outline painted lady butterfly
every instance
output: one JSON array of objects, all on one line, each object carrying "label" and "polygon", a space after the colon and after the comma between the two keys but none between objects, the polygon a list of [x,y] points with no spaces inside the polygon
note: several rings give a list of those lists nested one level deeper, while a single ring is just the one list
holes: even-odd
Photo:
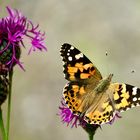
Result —
[{"label": "painted lady butterfly", "polygon": [[103,124],[111,121],[117,112],[122,112],[127,110],[133,107],[138,106],[140,105],[140,88],[126,84],[115,83],[111,83],[111,80],[113,75],[111,73],[108,77],[104,78],[103,78],[98,70],[94,65],[86,56],[73,46],[69,44],[66,43],[62,45],[61,50],[61,55],[64,63],[63,68],[64,66],[64,74],[65,78],[70,82],[64,87],[63,94],[64,98],[67,105],[72,112],[77,115],[85,117],[84,118],[86,122],[87,120],[87,123],[94,124]]}]

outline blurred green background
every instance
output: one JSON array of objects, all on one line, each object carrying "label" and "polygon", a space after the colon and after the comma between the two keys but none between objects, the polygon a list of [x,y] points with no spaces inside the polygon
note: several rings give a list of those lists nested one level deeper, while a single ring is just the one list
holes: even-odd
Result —
[{"label": "blurred green background", "polygon": [[[9,5],[13,8],[16,8],[33,21],[40,24],[40,28],[45,31],[47,36],[46,41],[48,52],[39,53],[35,52],[28,56],[28,49],[23,49],[21,61],[24,62],[26,72],[22,71],[17,65],[14,74],[12,105],[11,127],[10,134],[11,140],[53,140],[57,139],[66,140],[77,139],[84,140],[88,139],[86,132],[80,127],[71,129],[61,122],[60,118],[56,115],[58,112],[58,108],[62,95],[62,89],[66,82],[63,76],[62,69],[62,64],[59,52],[61,45],[65,42],[72,44],[82,51],[96,65],[101,72],[103,76],[114,73],[113,82],[123,82],[140,87],[140,40],[140,0],[94,0],[90,1],[78,0],[15,0],[3,1],[1,2],[1,17],[7,15],[4,6]],[[114,125],[103,125],[102,129],[98,129],[94,140],[125,140],[123,139],[132,140],[140,140],[140,109],[138,107],[121,114],[122,118],[115,121]],[[6,109],[5,104],[2,108]],[[105,55],[107,50],[108,56]],[[135,69],[134,73],[130,72]]]}]

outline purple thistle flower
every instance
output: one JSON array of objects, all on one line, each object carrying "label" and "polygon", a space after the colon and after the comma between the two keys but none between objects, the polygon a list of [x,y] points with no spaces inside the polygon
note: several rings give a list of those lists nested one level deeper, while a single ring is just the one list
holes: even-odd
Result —
[{"label": "purple thistle flower", "polygon": [[31,46],[29,49],[29,53],[33,52],[31,51],[41,50],[39,51],[46,50],[47,50],[44,43],[45,35],[45,33],[43,33],[38,29],[39,25],[34,26],[33,23],[24,16],[17,10],[14,10],[8,7],[7,8],[7,9],[9,16],[5,17],[0,19],[0,61],[1,63],[6,65],[9,69],[13,67],[16,63],[17,64],[24,70],[24,69],[21,62],[19,60],[22,46],[25,47],[23,38],[26,37],[30,40]]},{"label": "purple thistle flower", "polygon": [[[81,117],[72,113],[70,109],[69,109],[65,103],[64,99],[62,99],[61,104],[60,108],[59,106],[59,111],[58,115],[60,116],[63,123],[67,123],[67,126],[71,125],[71,127],[73,127],[82,126],[85,130],[86,128],[86,127],[91,125],[93,128],[100,127],[98,126],[102,127],[99,125],[89,124],[85,121],[83,117]],[[121,115],[120,117],[119,112],[116,112],[112,120],[109,120],[111,121],[106,124],[110,124],[110,125],[114,123],[114,122],[117,118],[121,118]]]},{"label": "purple thistle flower", "polygon": [[59,106],[59,111],[58,115],[60,116],[63,123],[67,123],[67,126],[71,125],[71,127],[76,127],[77,129],[77,126],[81,126],[89,135],[89,137],[92,137],[95,133],[98,127],[100,127],[99,125],[89,124],[85,121],[83,117],[78,116],[72,113],[71,111],[67,106],[64,101],[64,99],[62,99],[61,104],[60,108]]},{"label": "purple thistle flower", "polygon": [[84,127],[87,123],[86,122],[84,119],[72,113],[71,111],[67,106],[64,101],[64,99],[62,99],[61,104],[60,108],[59,106],[59,111],[58,115],[60,116],[63,123],[67,123],[67,126],[71,125],[71,127],[75,127],[80,126]]},{"label": "purple thistle flower", "polygon": [[116,112],[112,120],[109,120],[111,121],[107,123],[111,125],[112,125],[116,119],[121,118],[122,118],[119,113],[120,112]]},{"label": "purple thistle flower", "polygon": [[5,66],[7,65],[5,65],[0,62],[0,75],[5,75],[6,76],[8,72],[8,68]]},{"label": "purple thistle flower", "polygon": [[8,78],[7,80],[6,76],[2,75],[0,75],[0,106],[3,104],[7,97],[8,93],[8,85],[9,87]]}]

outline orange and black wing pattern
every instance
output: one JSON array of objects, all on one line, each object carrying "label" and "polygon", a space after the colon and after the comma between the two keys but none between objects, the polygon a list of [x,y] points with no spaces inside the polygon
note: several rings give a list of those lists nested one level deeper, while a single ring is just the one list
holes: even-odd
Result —
[{"label": "orange and black wing pattern", "polygon": [[64,63],[63,68],[64,66],[64,72],[63,70],[65,78],[70,81],[80,81],[88,79],[94,76],[94,78],[98,80],[102,79],[102,77],[100,73],[90,60],[82,53],[77,49],[73,46],[69,44],[65,43],[66,44],[63,44],[60,51],[62,58],[62,59]]}]

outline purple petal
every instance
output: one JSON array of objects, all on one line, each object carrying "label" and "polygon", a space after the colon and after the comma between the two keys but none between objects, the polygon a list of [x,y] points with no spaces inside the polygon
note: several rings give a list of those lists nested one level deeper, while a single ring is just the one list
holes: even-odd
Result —
[{"label": "purple petal", "polygon": [[63,99],[62,98],[61,105],[59,108],[59,112],[58,115],[59,115],[62,121],[62,122],[67,124],[67,126],[71,125],[71,127],[76,127],[80,125],[80,126],[84,127],[86,123],[83,118],[80,117],[72,113],[71,111],[66,105]]},{"label": "purple petal", "polygon": [[116,112],[113,118],[110,122],[107,123],[111,125],[112,125],[116,119],[121,118],[122,118],[119,113],[120,112]]},{"label": "purple petal", "polygon": [[[0,55],[1,55],[9,49],[9,47],[12,47],[13,53],[11,59],[6,62],[7,65],[11,67],[16,63],[17,64],[24,70],[24,69],[21,63],[16,56],[16,49],[17,45],[20,49],[22,46],[25,47],[24,43],[24,39],[25,37],[29,39],[31,43],[29,50],[29,54],[32,50],[35,51],[36,49],[41,51],[45,50],[46,51],[47,49],[44,42],[45,38],[45,34],[40,32],[39,27],[39,25],[35,26],[34,25],[33,23],[24,16],[17,10],[11,9],[10,7],[6,7],[9,15],[6,17],[0,19],[0,44],[3,44],[3,41],[8,43],[7,44],[3,49],[1,45],[0,51]],[[28,28],[31,27],[30,29]]]}]

